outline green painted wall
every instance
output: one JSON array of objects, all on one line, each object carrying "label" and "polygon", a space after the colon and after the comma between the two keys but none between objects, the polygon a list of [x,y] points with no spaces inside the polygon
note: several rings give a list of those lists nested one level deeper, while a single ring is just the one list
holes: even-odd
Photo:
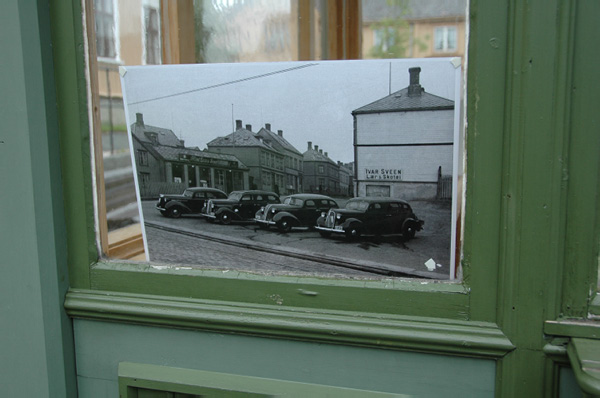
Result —
[{"label": "green painted wall", "polygon": [[0,50],[2,54],[0,70],[0,198],[0,261],[2,274],[0,278],[0,395],[8,397],[57,397],[76,396],[72,326],[62,306],[68,286],[66,259],[66,245],[61,186],[59,151],[48,8],[33,1],[8,0],[0,2]]},{"label": "green painted wall", "polygon": [[[224,303],[205,305],[216,317],[200,319],[211,327],[210,320],[242,322],[273,334],[272,338],[225,334],[227,323],[217,333],[76,319],[74,329],[62,306],[68,285],[67,262],[71,285],[83,289],[123,289],[133,295],[146,292],[175,296],[195,293],[209,294],[211,289],[236,286],[231,280],[202,277],[187,279],[184,290],[171,275],[127,275],[122,265],[98,266],[91,273],[89,266],[97,260],[93,220],[90,158],[84,73],[80,4],[76,2],[52,2],[55,23],[50,25],[49,5],[41,1],[0,1],[0,49],[3,55],[0,64],[0,233],[0,359],[0,384],[3,396],[107,397],[115,394],[118,362],[139,362],[307,382],[430,396],[545,396],[576,397],[581,395],[571,371],[552,362],[543,349],[548,340],[544,321],[562,316],[583,317],[588,313],[590,294],[595,293],[598,251],[598,146],[598,76],[599,52],[590,51],[588,38],[598,36],[599,3],[592,1],[472,2],[471,37],[468,102],[469,112],[467,210],[465,245],[465,292],[412,291],[408,284],[391,288],[389,293],[362,286],[361,294],[375,296],[381,323],[391,322],[392,316],[415,315],[446,320],[487,321],[498,326],[517,348],[496,360],[410,352],[416,343],[410,340],[398,350],[356,347],[360,338],[341,344],[302,342],[298,334],[289,339],[273,338],[286,319],[270,318],[279,325],[252,324],[254,318],[224,311]],[[236,281],[242,288],[235,292],[223,291],[222,300],[254,301],[253,314],[272,312],[261,293],[275,285],[295,300],[282,310],[293,310],[293,302],[309,314],[311,308],[345,311],[348,319],[362,314],[348,310],[339,298],[354,297],[355,288],[314,284],[325,294],[310,299],[298,296],[296,286],[281,279],[268,283],[239,276]],[[152,310],[133,300],[134,314]],[[440,343],[439,350],[447,347],[430,336],[427,344]],[[369,302],[357,310],[369,311]],[[99,308],[90,303],[89,314]]]},{"label": "green painted wall", "polygon": [[81,320],[75,320],[75,332],[78,380],[80,392],[85,392],[85,397],[106,397],[107,390],[112,397],[117,391],[117,367],[119,362],[134,362],[260,377],[369,390],[416,395],[423,397],[494,397],[495,360],[488,360],[346,346],[232,335]]}]

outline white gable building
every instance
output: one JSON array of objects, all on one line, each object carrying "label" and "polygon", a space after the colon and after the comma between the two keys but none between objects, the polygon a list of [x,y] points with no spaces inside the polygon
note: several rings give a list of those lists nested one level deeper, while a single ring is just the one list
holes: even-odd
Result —
[{"label": "white gable building", "polygon": [[354,142],[356,179],[355,192],[356,196],[381,196],[413,200],[424,200],[435,199],[438,195],[438,181],[441,175],[452,175],[453,153],[454,101],[426,93],[418,81],[421,68],[409,68],[410,78],[410,86],[353,111],[354,123]]}]

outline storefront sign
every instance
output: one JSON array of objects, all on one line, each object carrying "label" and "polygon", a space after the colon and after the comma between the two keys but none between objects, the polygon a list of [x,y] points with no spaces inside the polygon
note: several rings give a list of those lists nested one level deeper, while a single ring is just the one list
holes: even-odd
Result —
[{"label": "storefront sign", "polygon": [[401,169],[376,168],[378,169],[365,168],[365,175],[367,180],[401,180]]}]

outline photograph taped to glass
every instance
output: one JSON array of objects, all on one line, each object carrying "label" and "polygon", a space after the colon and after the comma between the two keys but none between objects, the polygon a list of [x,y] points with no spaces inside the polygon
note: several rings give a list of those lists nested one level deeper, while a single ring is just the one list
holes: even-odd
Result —
[{"label": "photograph taped to glass", "polygon": [[460,128],[461,81],[460,58],[423,59],[227,64],[122,67],[121,72],[127,121],[146,250],[149,261],[209,269],[238,270],[274,274],[313,275],[356,278],[407,277],[455,280],[457,221],[459,217],[462,173]]}]

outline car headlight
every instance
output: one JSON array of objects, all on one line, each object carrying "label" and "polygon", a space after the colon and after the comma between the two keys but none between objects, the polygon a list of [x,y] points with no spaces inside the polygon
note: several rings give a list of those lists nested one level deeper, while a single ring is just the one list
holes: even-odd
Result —
[{"label": "car headlight", "polygon": [[263,207],[261,207],[259,211],[262,213],[264,213],[265,209],[264,205]]},{"label": "car headlight", "polygon": [[321,212],[321,216],[320,214],[321,217],[326,217],[326,213],[325,212]]},{"label": "car headlight", "polygon": [[239,212],[239,209],[237,208],[235,208],[234,211],[234,212],[238,213],[236,212]]},{"label": "car headlight", "polygon": [[271,209],[271,211],[273,214],[276,213],[276,209]]},{"label": "car headlight", "polygon": [[337,214],[336,217],[337,220],[339,220],[343,217],[342,216],[341,214]]}]

